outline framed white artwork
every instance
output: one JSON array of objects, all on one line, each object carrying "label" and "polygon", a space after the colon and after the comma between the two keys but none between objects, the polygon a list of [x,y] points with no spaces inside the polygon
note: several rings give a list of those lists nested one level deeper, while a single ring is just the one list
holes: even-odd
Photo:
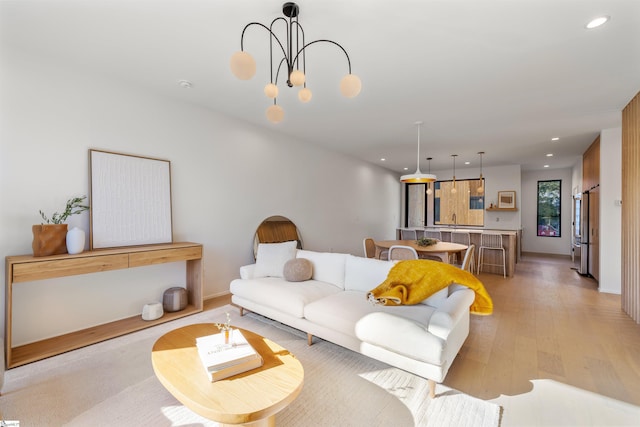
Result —
[{"label": "framed white artwork", "polygon": [[140,156],[90,149],[90,245],[92,249],[167,243],[172,243],[171,175],[170,177],[170,161]]}]

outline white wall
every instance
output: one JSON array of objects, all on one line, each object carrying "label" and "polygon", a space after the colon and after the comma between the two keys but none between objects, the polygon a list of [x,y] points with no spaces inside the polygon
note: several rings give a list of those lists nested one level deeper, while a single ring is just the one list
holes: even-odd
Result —
[{"label": "white wall", "polygon": [[[565,168],[537,171],[522,172],[522,223],[523,229],[522,248],[523,252],[530,252],[563,255],[570,255],[572,247],[571,237],[572,233],[571,222],[572,216],[572,197],[573,173],[571,168]],[[537,236],[537,182],[543,180],[557,180],[561,180],[561,237],[545,237]]]},{"label": "white wall", "polygon": [[507,212],[485,211],[485,228],[511,230],[519,230],[522,226],[522,216],[523,208],[521,168],[519,164],[498,167],[484,168],[482,174],[486,176],[485,185],[485,202],[489,207],[491,203],[498,205],[498,191],[516,191],[516,206],[519,211],[511,212]]},{"label": "white wall", "polygon": [[600,263],[599,290],[603,292],[621,294],[621,244],[622,225],[621,216],[621,206],[616,204],[621,198],[622,175],[620,166],[622,154],[622,127],[601,130],[600,138],[600,213],[600,222],[599,226],[600,238]]},{"label": "white wall", "polygon": [[582,194],[582,182],[583,166],[582,162],[584,162],[581,155],[576,161],[572,169],[572,195],[578,194]]},{"label": "white wall", "polygon": [[[361,254],[363,237],[393,238],[399,219],[400,184],[396,175],[378,167],[333,152],[184,103],[146,93],[144,89],[19,52],[3,50],[0,107],[0,201],[0,256],[31,254],[31,226],[40,222],[38,209],[50,213],[62,209],[68,197],[89,193],[88,150],[94,148],[171,160],[174,241],[192,241],[204,244],[205,297],[227,293],[230,280],[238,276],[238,267],[253,261],[252,245],[255,229],[264,218],[275,214],[287,216],[298,225],[307,249]],[[160,299],[164,288],[184,284],[184,263],[18,284],[14,288],[14,345],[140,313],[143,303]],[[73,217],[68,223],[88,230],[88,213]],[[4,302],[0,321],[4,324]]]}]

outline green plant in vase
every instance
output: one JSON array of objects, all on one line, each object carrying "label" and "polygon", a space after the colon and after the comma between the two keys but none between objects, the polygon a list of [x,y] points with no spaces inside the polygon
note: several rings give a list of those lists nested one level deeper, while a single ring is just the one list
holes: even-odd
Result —
[{"label": "green plant in vase", "polygon": [[[68,252],[66,239],[68,226],[65,222],[71,215],[79,214],[89,209],[89,207],[83,203],[87,196],[70,198],[67,202],[64,211],[55,213],[49,218],[41,209],[39,212],[43,222],[40,224],[32,226],[33,238],[32,246],[34,257],[64,254]],[[84,236],[81,237],[82,243],[84,242]],[[74,251],[70,253],[79,253]]]},{"label": "green plant in vase", "polygon": [[437,243],[438,241],[437,239],[424,237],[417,240],[416,239],[416,244],[419,246],[424,247],[433,245]]},{"label": "green plant in vase", "polygon": [[78,214],[89,209],[90,207],[81,203],[86,199],[86,196],[82,196],[69,199],[66,203],[65,210],[61,213],[54,213],[50,218],[46,216],[42,210],[39,210],[40,215],[46,224],[62,224],[72,215]]}]

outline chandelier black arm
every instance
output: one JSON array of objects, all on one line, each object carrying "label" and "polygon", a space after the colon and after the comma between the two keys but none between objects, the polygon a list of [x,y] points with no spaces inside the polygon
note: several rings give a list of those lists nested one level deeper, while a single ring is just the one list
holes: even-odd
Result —
[{"label": "chandelier black arm", "polygon": [[[277,42],[285,58],[288,58],[286,50],[280,40],[277,36],[270,28],[263,24],[258,22],[251,22],[245,26],[242,32],[241,39],[241,51],[244,51],[244,38],[245,32],[249,27],[253,25],[257,25],[263,28],[270,33],[270,34]],[[281,20],[286,21],[285,19],[280,17],[273,20],[271,24],[272,26],[276,21]]]},{"label": "chandelier black arm", "polygon": [[277,82],[279,75],[280,70],[282,65],[286,58],[283,57],[280,62],[277,68],[277,71],[275,81],[273,83],[277,85]]},{"label": "chandelier black arm", "polygon": [[[302,51],[302,64],[303,62],[302,68],[304,73],[306,74],[306,53],[304,53],[304,47],[298,51],[295,58],[291,62],[291,69],[295,63],[298,70],[299,68],[299,61],[297,61],[299,55]],[[299,23],[296,16],[296,20],[291,22],[296,25],[296,31],[299,31],[302,35],[302,45],[305,46],[305,35],[303,27]],[[296,33],[296,50],[299,46],[298,43],[299,37]],[[306,87],[306,80],[303,86]]]},{"label": "chandelier black arm", "polygon": [[297,53],[292,62],[293,63],[297,60],[299,55],[304,52],[305,49],[311,45],[316,43],[323,42],[327,42],[333,44],[337,46],[342,50],[345,55],[347,59],[348,63],[349,74],[351,74],[351,65],[350,58],[348,54],[344,48],[338,43],[334,41],[326,39],[321,39],[310,42],[302,47]]},{"label": "chandelier black arm", "polygon": [[[285,29],[285,33],[287,41],[290,39],[290,31],[289,26],[285,18],[280,17],[274,19],[271,23],[269,28],[270,34],[270,75],[271,83],[277,84],[277,78],[279,74],[279,70],[283,60],[285,59],[288,61],[290,56],[290,52],[288,57],[285,52],[285,48],[280,41],[273,31],[273,27],[275,26],[276,22],[283,21]],[[273,74],[273,44],[272,39],[274,38],[278,42],[283,52],[283,59],[278,66],[278,70],[276,74],[276,78],[274,83]],[[275,97],[274,99],[274,105],[275,103]]]}]

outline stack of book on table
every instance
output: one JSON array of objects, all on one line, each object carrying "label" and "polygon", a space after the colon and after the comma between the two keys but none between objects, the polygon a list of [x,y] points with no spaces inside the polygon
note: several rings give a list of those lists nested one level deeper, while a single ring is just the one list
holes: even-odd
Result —
[{"label": "stack of book on table", "polygon": [[225,345],[224,338],[224,333],[220,333],[212,335],[196,338],[196,345],[205,370],[211,381],[216,381],[253,369],[257,368],[263,365],[263,359],[248,342],[239,329],[231,330],[229,343]]}]

